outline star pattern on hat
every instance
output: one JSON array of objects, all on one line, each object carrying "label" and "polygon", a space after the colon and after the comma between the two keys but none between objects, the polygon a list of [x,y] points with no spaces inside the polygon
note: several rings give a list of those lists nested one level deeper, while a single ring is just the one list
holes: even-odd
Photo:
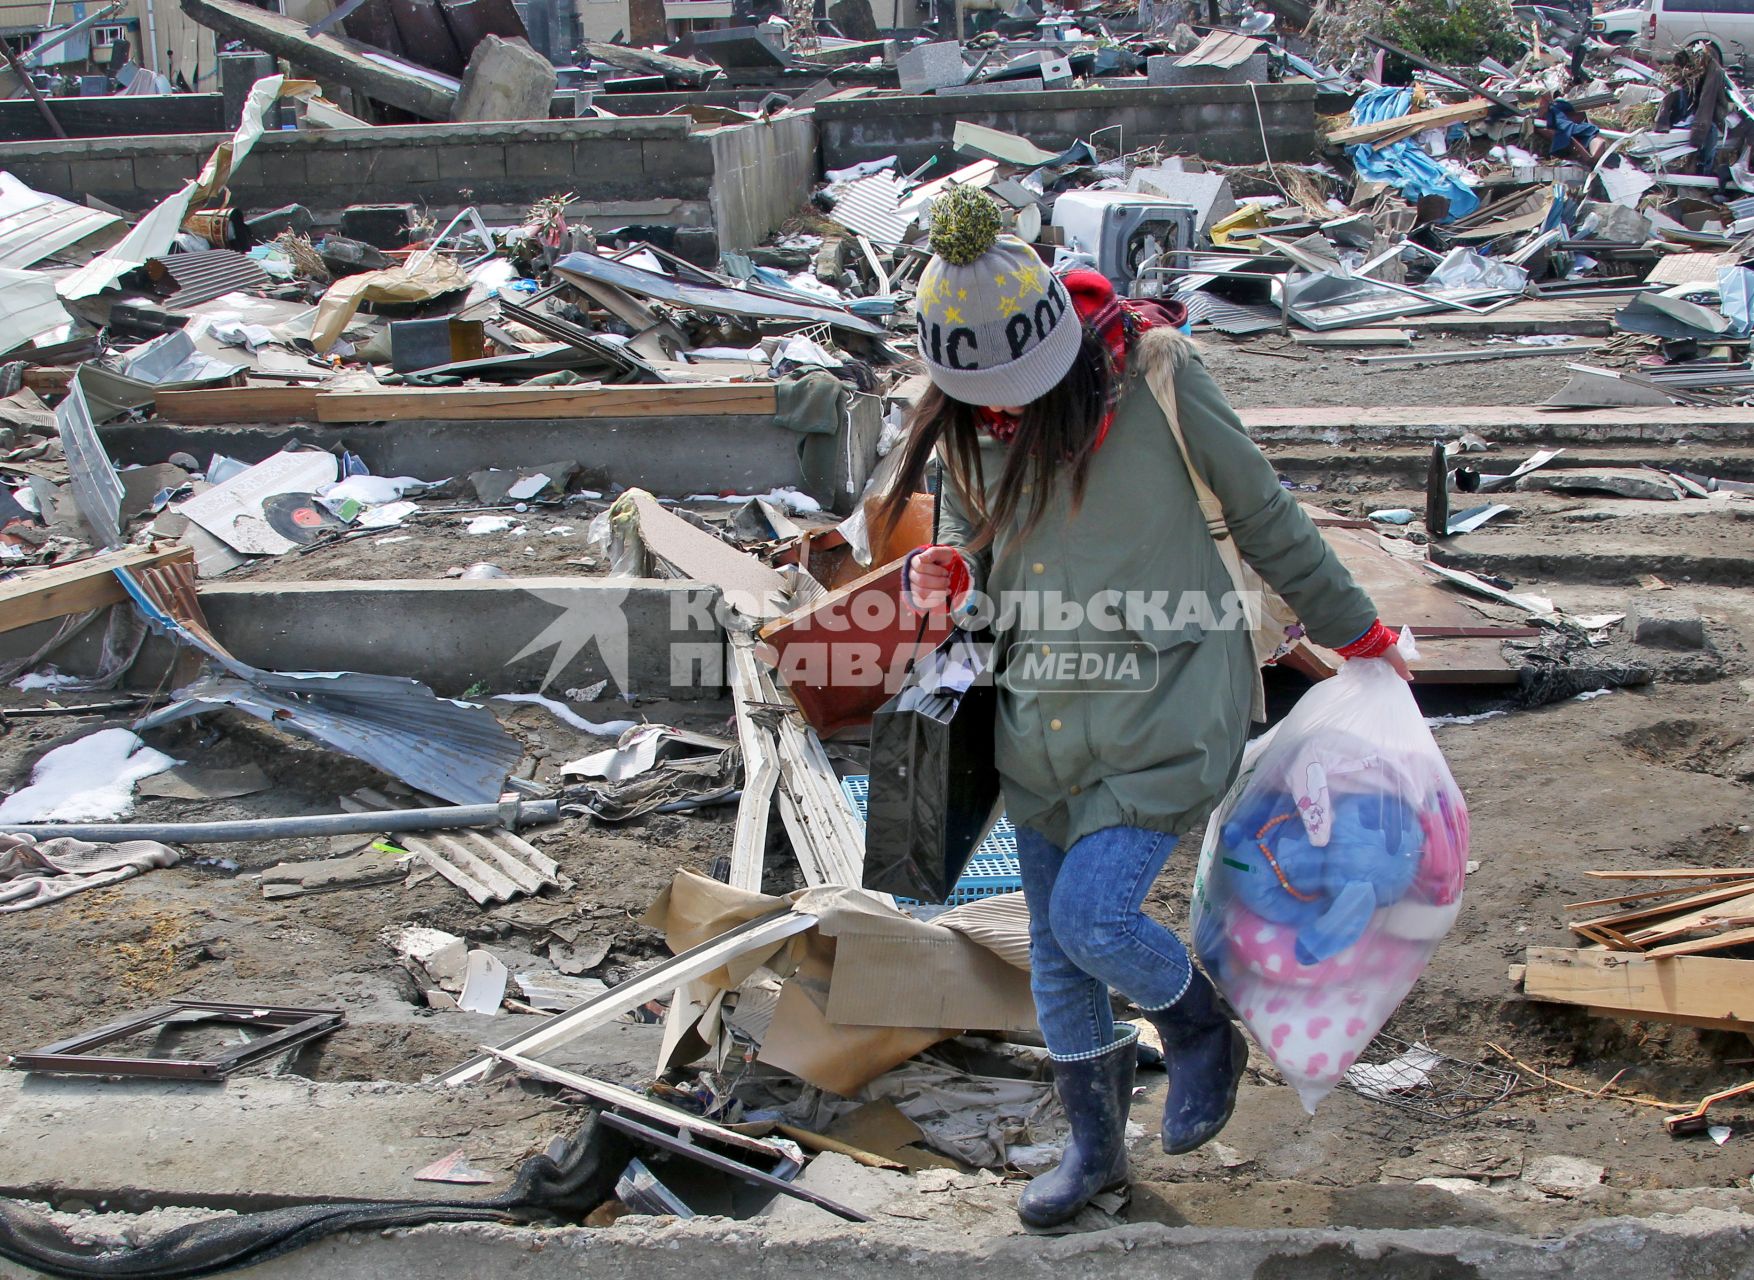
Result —
[{"label": "star pattern on hat", "polygon": [[1044,267],[1034,264],[1018,267],[1014,273],[1021,287],[1034,291],[1039,291],[1044,288],[1046,272]]},{"label": "star pattern on hat", "polygon": [[998,300],[997,307],[1000,314],[1005,317],[1009,317],[1021,313],[1024,309],[1021,299],[1021,289],[1018,294],[1002,295]]},{"label": "star pattern on hat", "polygon": [[945,324],[958,325],[963,323],[962,310],[958,307],[950,306],[943,309],[942,319]]}]

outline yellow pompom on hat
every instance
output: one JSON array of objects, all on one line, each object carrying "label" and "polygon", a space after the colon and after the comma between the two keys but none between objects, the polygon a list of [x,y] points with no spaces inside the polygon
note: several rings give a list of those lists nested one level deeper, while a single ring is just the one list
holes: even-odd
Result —
[{"label": "yellow pompom on hat", "polygon": [[1047,393],[1067,375],[1079,352],[1081,322],[1066,288],[1024,241],[1004,233],[999,207],[987,193],[968,186],[952,186],[930,206],[932,257],[922,273],[915,300],[921,355],[933,382],[949,397],[970,404],[995,407],[1027,404]]}]

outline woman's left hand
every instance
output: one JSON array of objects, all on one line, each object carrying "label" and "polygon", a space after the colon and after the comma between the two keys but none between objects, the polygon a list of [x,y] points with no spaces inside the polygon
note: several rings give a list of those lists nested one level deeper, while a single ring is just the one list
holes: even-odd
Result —
[{"label": "woman's left hand", "polygon": [[1388,663],[1404,681],[1412,682],[1415,678],[1405,658],[1398,648],[1390,648],[1381,655],[1382,660]]},{"label": "woman's left hand", "polygon": [[1349,661],[1380,659],[1386,662],[1405,680],[1411,682],[1414,678],[1406,659],[1399,647],[1397,634],[1378,620],[1357,639],[1337,650],[1341,657]]}]

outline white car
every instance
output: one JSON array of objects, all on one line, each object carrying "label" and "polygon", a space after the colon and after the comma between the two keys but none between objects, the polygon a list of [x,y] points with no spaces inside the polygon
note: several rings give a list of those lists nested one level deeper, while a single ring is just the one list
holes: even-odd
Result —
[{"label": "white car", "polygon": [[1599,13],[1591,20],[1591,33],[1594,38],[1616,45],[1628,45],[1637,40],[1648,25],[1648,14],[1643,5],[1615,9]]},{"label": "white car", "polygon": [[1688,46],[1703,45],[1713,49],[1721,62],[1728,64],[1740,63],[1754,53],[1754,0],[1645,0],[1641,12],[1644,24],[1637,41],[1639,50],[1665,58]]}]

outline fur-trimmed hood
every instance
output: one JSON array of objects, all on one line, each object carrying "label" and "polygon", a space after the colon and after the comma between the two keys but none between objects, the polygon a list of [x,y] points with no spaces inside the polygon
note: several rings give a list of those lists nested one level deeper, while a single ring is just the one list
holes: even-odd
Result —
[{"label": "fur-trimmed hood", "polygon": [[1138,371],[1148,376],[1166,365],[1172,377],[1180,372],[1200,352],[1199,344],[1181,330],[1165,325],[1158,325],[1141,334],[1136,345]]}]

